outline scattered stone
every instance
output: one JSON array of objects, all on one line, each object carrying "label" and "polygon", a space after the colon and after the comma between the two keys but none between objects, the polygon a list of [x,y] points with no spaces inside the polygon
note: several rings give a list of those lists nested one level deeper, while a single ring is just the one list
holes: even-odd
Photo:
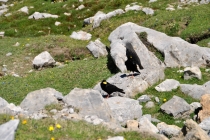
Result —
[{"label": "scattered stone", "polygon": [[72,14],[70,13],[66,13],[65,11],[64,15],[69,16]]},{"label": "scattered stone", "polygon": [[17,119],[13,120],[10,120],[10,121],[0,125],[0,139],[3,140],[15,140],[15,133],[19,123],[19,120]]},{"label": "scattered stone", "polygon": [[34,58],[33,63],[34,68],[39,69],[37,68],[48,67],[50,66],[51,67],[55,66],[56,61],[55,63],[55,61],[49,53],[50,52],[45,51],[41,53]]},{"label": "scattered stone", "polygon": [[45,18],[58,18],[59,16],[58,15],[54,15],[47,13],[43,13],[35,12],[35,13],[28,17],[28,19],[36,19],[34,20]]},{"label": "scattered stone", "polygon": [[171,99],[165,103],[160,106],[162,107],[160,107],[162,111],[168,114],[173,116],[175,118],[187,118],[189,117],[191,108],[189,104],[183,99],[179,97],[174,95],[172,99]]},{"label": "scattered stone", "polygon": [[10,52],[5,55],[7,56],[11,56],[13,54]]},{"label": "scattered stone", "polygon": [[95,42],[91,41],[90,42],[86,47],[88,48],[93,55],[94,57],[98,58],[102,56],[107,56],[108,54],[107,49],[106,51],[106,46],[99,40],[101,39],[96,39]]},{"label": "scattered stone", "polygon": [[202,106],[202,110],[199,111],[198,116],[199,121],[201,122],[206,118],[210,117],[210,94],[205,94],[201,96],[200,103]]},{"label": "scattered stone", "polygon": [[125,8],[125,10],[126,12],[131,11],[138,11],[142,10],[142,6],[136,5],[132,5],[134,6],[127,5]]},{"label": "scattered stone", "polygon": [[184,70],[184,79],[186,80],[190,79],[194,77],[200,79],[200,81],[202,77],[201,72],[199,68],[200,67],[186,67]]},{"label": "scattered stone", "polygon": [[56,21],[55,24],[55,26],[58,26],[62,23],[57,21]]},{"label": "scattered stone", "polygon": [[145,106],[147,108],[153,108],[155,105],[153,101],[150,101],[146,103]]},{"label": "scattered stone", "polygon": [[27,95],[21,103],[20,106],[23,109],[29,112],[30,113],[35,113],[45,108],[46,105],[54,104],[58,104],[58,101],[63,99],[63,97],[62,93],[59,92],[52,88],[44,88],[39,90],[33,91],[27,94]]},{"label": "scattered stone", "polygon": [[140,96],[137,100],[140,102],[138,103],[146,102],[151,100],[149,96],[147,95],[144,95]]},{"label": "scattered stone", "polygon": [[145,7],[141,10],[147,15],[154,15],[154,10],[150,8],[146,7]]},{"label": "scattered stone", "polygon": [[17,11],[20,11],[24,13],[29,14],[28,8],[29,7],[25,6],[23,7],[19,10]]},{"label": "scattered stone", "polygon": [[158,97],[155,97],[155,100],[158,104],[160,101]]},{"label": "scattered stone", "polygon": [[85,8],[85,6],[84,5],[80,5],[77,9],[76,7],[76,10],[80,10]]},{"label": "scattered stone", "polygon": [[70,36],[71,38],[79,40],[90,40],[92,36],[92,35],[83,31],[75,32],[74,30],[73,32]]},{"label": "scattered stone", "polygon": [[151,123],[146,117],[142,117],[139,122],[139,129],[142,131],[151,132],[156,133],[160,132],[159,131],[156,126]]},{"label": "scattered stone", "polygon": [[12,46],[16,46],[16,47],[20,45],[20,44],[21,43],[17,42]]},{"label": "scattered stone", "polygon": [[192,84],[194,85],[186,84],[180,84],[180,88],[183,93],[192,97],[196,99],[200,99],[202,95],[206,94],[210,94],[210,81],[206,82],[206,83],[202,85]]},{"label": "scattered stone", "polygon": [[6,32],[0,32],[0,37],[3,38],[5,33]]},{"label": "scattered stone", "polygon": [[160,92],[171,91],[174,89],[178,89],[176,88],[180,85],[179,81],[172,79],[167,79],[155,87],[156,90]]},{"label": "scattered stone", "polygon": [[137,100],[132,99],[123,97],[111,97],[113,98],[108,98],[106,101],[108,104],[113,114],[113,118],[116,118],[118,122],[119,122],[123,125],[125,125],[128,119],[129,120],[133,120],[141,117],[142,115],[142,107]]},{"label": "scattered stone", "polygon": [[181,131],[181,128],[177,127],[179,126],[171,125],[167,125],[166,123],[162,122],[157,124],[157,128],[159,131],[159,133],[164,135],[168,137],[171,137],[178,136],[180,131]]},{"label": "scattered stone", "polygon": [[158,1],[156,0],[149,0],[149,3],[152,3]]}]

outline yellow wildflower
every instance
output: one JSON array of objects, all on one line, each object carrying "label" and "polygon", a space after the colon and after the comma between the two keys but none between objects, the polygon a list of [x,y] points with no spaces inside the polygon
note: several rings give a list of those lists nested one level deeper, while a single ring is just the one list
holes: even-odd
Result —
[{"label": "yellow wildflower", "polygon": [[53,125],[52,127],[51,125],[48,130],[51,131],[55,130],[54,129]]},{"label": "yellow wildflower", "polygon": [[26,124],[27,122],[27,120],[23,120],[22,123],[22,124]]},{"label": "yellow wildflower", "polygon": [[51,140],[55,140],[55,138],[53,137],[51,137]]},{"label": "yellow wildflower", "polygon": [[163,99],[164,102],[168,101],[166,100],[168,99]]},{"label": "yellow wildflower", "polygon": [[11,116],[11,120],[14,120],[14,116]]},{"label": "yellow wildflower", "polygon": [[56,124],[56,127],[60,129],[61,127],[61,125],[60,124]]}]

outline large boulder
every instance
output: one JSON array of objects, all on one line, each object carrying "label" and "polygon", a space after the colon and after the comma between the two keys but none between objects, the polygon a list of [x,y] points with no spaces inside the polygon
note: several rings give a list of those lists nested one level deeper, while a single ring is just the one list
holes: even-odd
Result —
[{"label": "large boulder", "polygon": [[38,68],[47,67],[51,66],[51,67],[55,66],[55,62],[56,63],[54,59],[52,57],[49,52],[45,51],[41,53],[34,58],[33,63],[34,68]]},{"label": "large boulder", "polygon": [[11,121],[5,123],[1,125],[0,126],[0,140],[15,140],[15,133],[19,123],[19,120],[17,119],[13,120],[9,120]]},{"label": "large boulder", "polygon": [[154,48],[155,48],[163,54],[164,58],[164,62],[167,67],[176,67],[181,66],[185,67],[190,66],[199,66],[197,67],[209,65],[210,59],[210,48],[201,47],[195,44],[191,44],[184,40],[179,37],[172,37],[168,36],[164,33],[159,32],[152,29],[146,28],[130,22],[129,22],[122,25],[117,28],[111,33],[109,37],[109,41],[111,42],[111,54],[116,64],[121,71],[127,70],[125,69],[124,63],[126,60],[125,52],[121,53],[119,52],[118,54],[117,50],[122,50],[125,45],[126,42],[130,42],[134,47],[134,48],[140,59],[143,67],[146,69],[152,66],[154,70],[155,69],[159,68],[161,64],[159,60],[155,57],[155,55],[146,48],[146,44],[145,44],[140,40],[138,35],[145,32],[147,34],[146,39],[147,39],[147,43],[152,44]]},{"label": "large boulder", "polygon": [[45,108],[46,105],[54,104],[58,104],[58,101],[63,99],[63,97],[62,93],[59,92],[52,88],[44,88],[39,90],[33,91],[27,94],[27,95],[21,103],[20,106],[23,109],[27,111],[31,114],[31,113],[35,113]]},{"label": "large boulder", "polygon": [[128,120],[131,120],[140,118],[142,115],[142,107],[137,100],[132,99],[123,97],[111,97],[113,98],[109,98],[106,100],[112,112],[114,118],[119,122],[124,125],[125,125]]},{"label": "large boulder", "polygon": [[102,96],[99,92],[99,91],[91,89],[86,89],[74,88],[71,92],[64,97],[64,101],[67,105],[72,106],[78,110],[79,110],[79,114],[83,116],[84,117],[87,115],[91,116],[95,115],[100,118],[107,122],[112,121],[112,116],[110,108],[106,102],[104,100]]},{"label": "large boulder", "polygon": [[178,136],[180,131],[181,131],[181,128],[177,127],[179,126],[173,125],[169,125],[164,122],[160,122],[162,123],[158,123],[157,126],[158,129],[160,134],[162,134],[168,137]]},{"label": "large boulder", "polygon": [[[123,73],[117,73],[117,74],[107,79],[107,83],[108,82],[118,87],[119,88],[123,89],[126,94],[127,97],[134,97],[137,93],[142,92],[143,92],[147,89],[149,85],[147,81],[143,80],[140,75],[134,76],[134,78],[128,77],[130,76]],[[107,95],[107,93],[101,89],[100,83],[98,83],[93,89],[100,91],[101,94],[103,95]]]},{"label": "large boulder", "polygon": [[210,81],[206,82],[206,83],[202,85],[192,84],[194,85],[188,84],[180,84],[180,88],[183,93],[192,97],[196,99],[200,99],[202,95],[206,94],[210,94]]},{"label": "large boulder", "polygon": [[174,95],[172,99],[171,99],[167,102],[161,105],[161,107],[160,107],[162,111],[168,114],[173,116],[175,118],[185,118],[189,117],[191,109],[190,105],[183,99],[179,97]]}]

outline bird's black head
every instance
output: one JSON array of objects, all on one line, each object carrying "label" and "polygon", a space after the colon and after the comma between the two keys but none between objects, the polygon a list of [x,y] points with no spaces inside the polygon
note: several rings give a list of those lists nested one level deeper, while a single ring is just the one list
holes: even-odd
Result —
[{"label": "bird's black head", "polygon": [[107,85],[107,81],[105,80],[104,79],[101,83],[105,85],[106,83]]}]

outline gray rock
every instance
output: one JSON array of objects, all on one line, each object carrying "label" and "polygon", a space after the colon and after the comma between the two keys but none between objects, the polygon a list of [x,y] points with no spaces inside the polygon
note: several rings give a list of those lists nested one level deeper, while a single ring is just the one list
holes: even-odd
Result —
[{"label": "gray rock", "polygon": [[200,99],[202,95],[206,94],[210,94],[210,81],[206,82],[205,84],[201,85],[193,84],[195,85],[185,84],[180,84],[180,88],[183,93],[192,97],[196,99]]},{"label": "gray rock", "polygon": [[47,13],[43,13],[35,12],[35,13],[28,17],[28,19],[36,19],[34,20],[45,18],[58,18],[59,16],[58,15],[54,15]]},{"label": "gray rock", "polygon": [[15,133],[19,123],[19,120],[17,119],[13,120],[9,120],[11,121],[5,123],[1,125],[0,126],[0,140],[15,140]]},{"label": "gray rock", "polygon": [[[141,78],[140,75],[138,75],[133,78],[132,78],[128,76],[126,76],[130,74],[121,73],[117,73],[117,74],[107,79],[107,83],[108,82],[124,90],[125,94],[120,94],[119,92],[120,96],[133,97],[138,93],[140,92],[144,92],[148,87],[149,86],[148,83]],[[102,95],[107,95],[107,93],[102,90],[99,82],[93,89],[100,91]]]},{"label": "gray rock", "polygon": [[28,118],[37,120],[47,118],[49,116],[47,114],[40,112],[36,112],[38,113],[33,113],[28,116],[30,117]]},{"label": "gray rock", "polygon": [[202,76],[201,72],[199,68],[200,67],[186,67],[184,70],[184,79],[186,80],[190,79],[194,77],[200,79],[201,81]]},{"label": "gray rock", "polygon": [[167,79],[155,87],[156,90],[160,92],[171,91],[174,89],[178,89],[176,88],[180,85],[179,81],[172,79]]},{"label": "gray rock", "polygon": [[51,66],[54,66],[56,62],[55,61],[49,53],[50,52],[45,51],[41,53],[34,58],[33,63],[34,68],[39,68]]},{"label": "gray rock", "polygon": [[107,49],[106,51],[106,46],[98,39],[96,39],[95,42],[91,41],[90,42],[86,47],[88,48],[93,55],[94,57],[98,58],[102,56],[107,56],[108,54]]},{"label": "gray rock", "polygon": [[129,22],[129,23],[124,24],[115,29],[109,36],[108,40],[112,43],[110,45],[111,49],[110,52],[113,59],[116,65],[120,70],[120,71],[124,73],[128,71],[125,65],[125,61],[127,60],[126,52],[126,48],[125,47],[127,42],[131,43],[140,60],[142,65],[144,69],[139,72],[141,72],[140,77],[146,81],[149,85],[151,85],[164,78],[164,64],[152,53],[151,53],[139,38],[140,37],[136,34],[140,34],[142,32],[146,32],[148,28],[145,28]]},{"label": "gray rock", "polygon": [[74,30],[70,36],[71,38],[79,40],[90,40],[92,36],[90,33],[87,33],[83,31],[80,31],[76,32]]},{"label": "gray rock", "polygon": [[9,103],[4,99],[0,97],[0,108],[7,106]]},{"label": "gray rock", "polygon": [[1,10],[0,11],[0,16],[9,10],[6,8]]},{"label": "gray rock", "polygon": [[210,117],[209,117],[205,119],[199,124],[200,127],[208,133],[208,134],[210,138]]},{"label": "gray rock", "polygon": [[5,55],[7,56],[11,56],[13,54],[10,52]]},{"label": "gray rock", "polygon": [[146,114],[144,115],[140,118],[140,119],[144,117],[146,117],[151,123],[151,119],[152,119],[150,114]]},{"label": "gray rock", "polygon": [[150,101],[146,103],[145,106],[147,108],[153,108],[155,105],[153,101]]},{"label": "gray rock", "polygon": [[22,7],[19,11],[23,12],[24,13],[29,14],[28,8],[29,7],[26,6]]},{"label": "gray rock", "polygon": [[157,123],[161,122],[161,121],[155,118],[151,118],[151,122],[153,122]]},{"label": "gray rock", "polygon": [[156,133],[160,132],[159,131],[156,126],[151,123],[146,117],[142,117],[139,122],[139,129],[142,131],[151,132]]},{"label": "gray rock", "polygon": [[20,106],[16,106],[12,103],[9,103],[11,104],[7,104],[6,106],[0,108],[0,114],[6,114],[13,115],[13,116],[17,115],[21,113],[23,114],[27,114],[27,111],[24,111]]},{"label": "gray rock", "polygon": [[40,110],[44,109],[46,105],[54,104],[58,104],[58,100],[62,100],[63,98],[62,93],[59,92],[52,88],[44,88],[46,89],[42,89],[30,92],[31,93],[28,93],[24,100],[21,102],[20,107],[25,110],[26,110],[30,113],[38,112]]},{"label": "gray rock", "polygon": [[145,7],[141,10],[147,15],[154,15],[154,10],[150,8],[146,7]]},{"label": "gray rock", "polygon": [[158,97],[155,97],[155,100],[158,104],[160,101]]},{"label": "gray rock", "polygon": [[157,126],[158,129],[160,134],[162,134],[168,137],[171,137],[178,136],[180,131],[181,131],[181,128],[177,127],[179,126],[171,125],[167,125],[166,123],[162,122],[160,123],[158,123]]},{"label": "gray rock", "polygon": [[78,114],[84,116],[88,115],[91,116],[95,115],[107,122],[111,121],[112,117],[112,114],[109,106],[105,100],[104,102],[104,100],[99,92],[99,91],[91,89],[84,89],[74,88],[71,92],[64,97],[64,101],[67,105],[72,106],[80,111],[79,112]]},{"label": "gray rock", "polygon": [[75,9],[77,10],[80,10],[85,8],[86,7],[82,4],[83,5],[77,6],[79,7]]},{"label": "gray rock", "polygon": [[141,117],[142,115],[142,107],[137,100],[132,99],[123,97],[111,97],[113,98],[109,98],[106,100],[113,114],[114,118],[116,118],[121,124],[125,125],[128,119],[129,120],[134,120]]},{"label": "gray rock", "polygon": [[168,101],[162,105],[161,104],[161,108],[160,106],[161,110],[168,114],[172,115],[175,118],[184,118],[189,117],[190,112],[191,108],[189,104],[183,99],[179,97],[174,95],[173,98]]},{"label": "gray rock", "polygon": [[140,102],[138,103],[146,102],[151,100],[149,96],[147,95],[144,95],[140,96],[137,100]]},{"label": "gray rock", "polygon": [[104,20],[109,19],[114,16],[124,14],[122,13],[126,13],[121,9],[116,9],[118,10],[115,10],[106,14],[101,15],[103,14],[99,15],[101,16],[94,16],[93,23],[93,28],[95,28],[99,27],[101,22]]},{"label": "gray rock", "polygon": [[133,6],[127,5],[125,8],[125,10],[126,12],[131,11],[138,11],[142,10],[142,6],[136,5],[131,5]]}]

